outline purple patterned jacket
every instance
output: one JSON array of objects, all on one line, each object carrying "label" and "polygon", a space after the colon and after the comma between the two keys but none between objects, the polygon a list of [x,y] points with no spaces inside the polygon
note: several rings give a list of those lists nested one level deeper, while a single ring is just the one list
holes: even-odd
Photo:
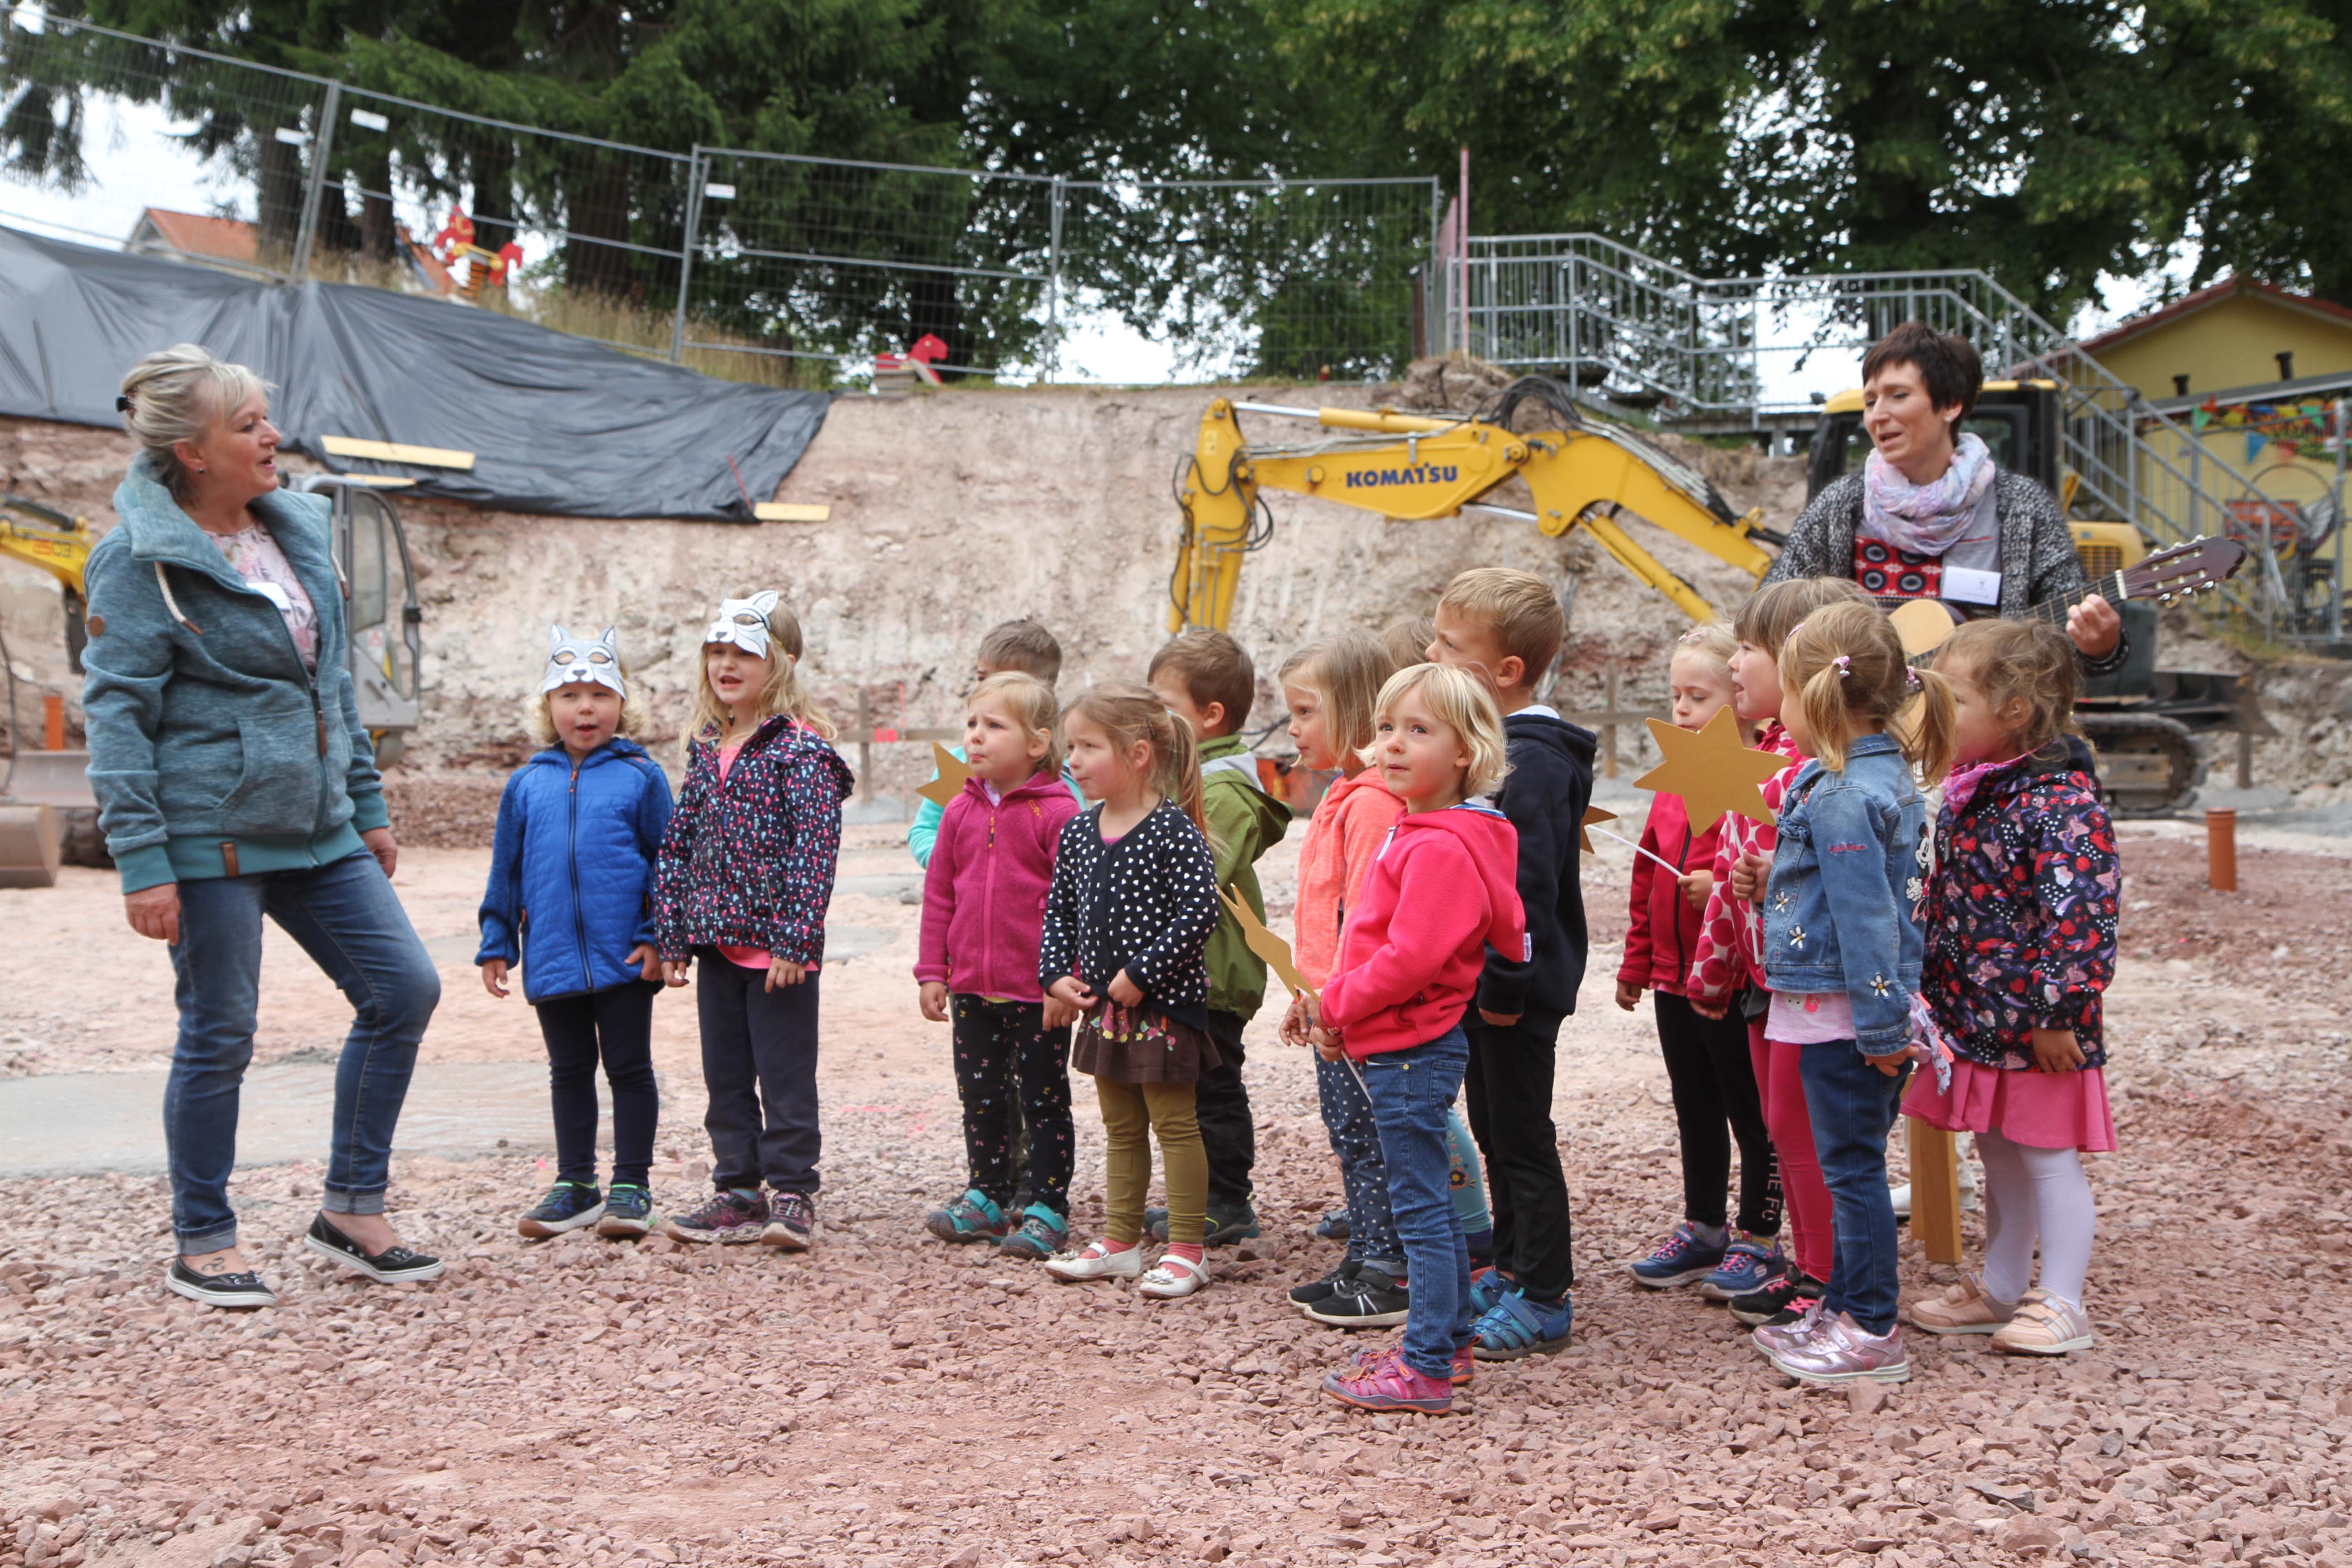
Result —
[{"label": "purple patterned jacket", "polygon": [[693,743],[687,779],[660,847],[654,877],[656,940],[664,960],[682,960],[696,947],[724,945],[764,949],[778,958],[811,964],[823,957],[824,914],[830,900],[840,847],[843,802],[855,787],[854,774],[828,742],[783,716],[774,716],[752,733],[720,784],[716,744]]},{"label": "purple patterned jacket", "polygon": [[2009,1069],[2032,1069],[2032,1031],[2036,1027],[2074,1029],[2087,1068],[2104,1067],[2101,994],[2114,973],[2121,872],[2114,830],[2092,781],[2073,770],[2063,746],[2053,745],[1983,777],[1962,807],[1944,806],[1936,831],[1937,864],[1929,891],[1921,992],[1957,1052],[1982,1065]]}]

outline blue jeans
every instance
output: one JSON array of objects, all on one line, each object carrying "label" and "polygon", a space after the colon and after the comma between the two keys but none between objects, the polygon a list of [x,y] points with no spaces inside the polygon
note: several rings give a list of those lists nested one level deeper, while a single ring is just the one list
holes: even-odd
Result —
[{"label": "blue jeans", "polygon": [[1360,1063],[1371,1104],[1388,1173],[1391,1215],[1407,1263],[1410,1304],[1402,1349],[1405,1362],[1423,1376],[1448,1380],[1455,1350],[1470,1342],[1469,1256],[1451,1190],[1452,1163],[1447,1150],[1447,1112],[1462,1085],[1469,1053],[1466,1037],[1459,1026],[1418,1047],[1372,1055]]},{"label": "blue jeans", "polygon": [[1867,1332],[1883,1336],[1895,1326],[1898,1301],[1898,1246],[1896,1223],[1886,1179],[1886,1142],[1898,1111],[1909,1066],[1891,1077],[1870,1064],[1853,1039],[1801,1045],[1801,1074],[1818,1159],[1832,1201],[1833,1245],[1830,1281],[1822,1305],[1825,1317],[1844,1310]]},{"label": "blue jeans", "polygon": [[323,1205],[328,1213],[376,1214],[383,1210],[392,1142],[423,1035],[440,997],[440,977],[373,857],[361,852],[322,867],[180,882],[180,942],[171,948],[180,1027],[163,1105],[173,1195],[173,1228],[181,1253],[200,1254],[236,1245],[238,1230],[226,1191],[234,1166],[241,1082],[253,1051],[265,914],[289,933],[351,1000],[356,1013],[339,1063]]}]

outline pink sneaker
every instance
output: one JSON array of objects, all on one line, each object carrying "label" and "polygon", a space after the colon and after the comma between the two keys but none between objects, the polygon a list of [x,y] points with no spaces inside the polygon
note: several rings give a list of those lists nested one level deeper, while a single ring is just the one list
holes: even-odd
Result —
[{"label": "pink sneaker", "polygon": [[1841,1312],[1833,1319],[1823,1319],[1819,1329],[1801,1343],[1768,1354],[1780,1373],[1802,1382],[1829,1384],[1850,1383],[1864,1379],[1885,1383],[1906,1382],[1911,1374],[1899,1325],[1882,1337],[1862,1331],[1848,1313]]},{"label": "pink sneaker", "polygon": [[1447,1414],[1451,1408],[1454,1389],[1450,1380],[1426,1377],[1404,1362],[1400,1352],[1392,1350],[1381,1352],[1370,1365],[1355,1365],[1328,1374],[1322,1384],[1324,1391],[1342,1403],[1374,1411],[1406,1410],[1428,1414]]},{"label": "pink sneaker", "polygon": [[[1464,1346],[1454,1352],[1451,1367],[1451,1384],[1457,1388],[1473,1382],[1476,1364],[1474,1346]],[[1368,1350],[1356,1352],[1351,1363],[1359,1369],[1369,1368],[1384,1358],[1397,1354],[1394,1350]]]},{"label": "pink sneaker", "polygon": [[1750,1339],[1755,1349],[1769,1359],[1803,1344],[1822,1328],[1821,1303],[1817,1298],[1804,1300],[1802,1312],[1790,1322],[1762,1325],[1751,1331]]}]

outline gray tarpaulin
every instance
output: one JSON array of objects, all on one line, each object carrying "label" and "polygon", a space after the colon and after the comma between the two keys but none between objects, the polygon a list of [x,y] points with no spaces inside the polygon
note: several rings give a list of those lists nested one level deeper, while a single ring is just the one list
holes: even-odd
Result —
[{"label": "gray tarpaulin", "polygon": [[[822,426],[829,395],[723,382],[480,309],[356,286],[262,283],[207,268],[58,241],[0,226],[0,414],[120,428],[114,404],[121,374],[143,353],[185,341],[200,343],[277,384],[271,414],[290,446],[337,471],[392,473],[419,481],[412,491],[512,510],[598,517],[752,520],[743,494],[766,501]],[[475,452],[470,473],[330,458],[319,439],[328,435]]]}]

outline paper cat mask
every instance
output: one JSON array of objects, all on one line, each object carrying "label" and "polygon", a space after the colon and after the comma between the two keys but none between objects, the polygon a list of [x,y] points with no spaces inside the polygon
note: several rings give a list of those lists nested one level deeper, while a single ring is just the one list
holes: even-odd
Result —
[{"label": "paper cat mask", "polygon": [[781,601],[781,594],[777,590],[761,591],[745,598],[724,598],[705,637],[704,645],[723,644],[732,645],[752,658],[770,658],[770,636],[768,617]]},{"label": "paper cat mask", "polygon": [[575,635],[558,623],[550,630],[550,648],[541,686],[542,695],[571,682],[586,682],[603,685],[625,698],[626,693],[617,653],[617,628],[609,626],[593,640]]}]

